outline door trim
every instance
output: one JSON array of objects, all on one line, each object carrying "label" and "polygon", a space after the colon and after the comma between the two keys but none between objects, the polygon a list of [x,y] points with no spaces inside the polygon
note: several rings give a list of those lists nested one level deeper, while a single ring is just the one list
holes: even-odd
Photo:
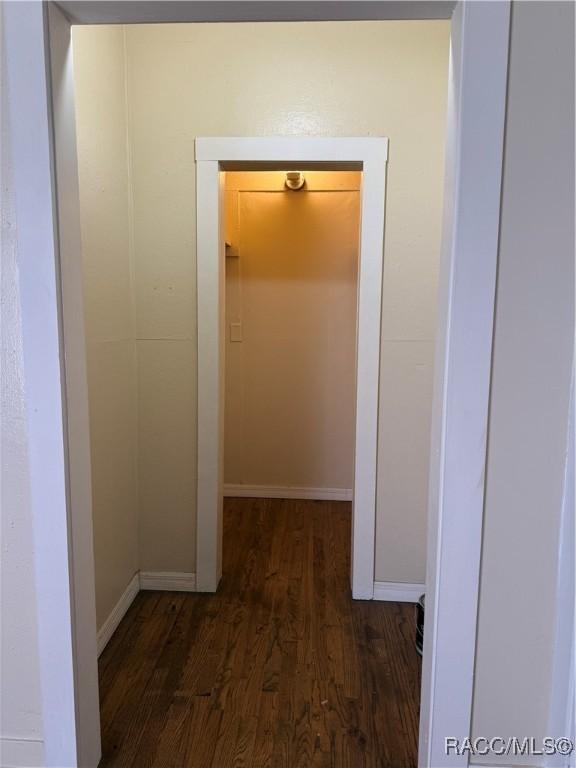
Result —
[{"label": "door trim", "polygon": [[296,137],[217,137],[197,138],[195,144],[196,165],[198,368],[197,525],[196,574],[198,591],[214,592],[221,578],[224,423],[224,326],[225,256],[223,187],[225,170],[254,170],[288,166],[306,169],[340,170],[353,168],[362,171],[358,282],[355,414],[355,440],[352,521],[351,581],[353,598],[372,599],[374,590],[379,377],[386,173],[389,139],[377,137],[344,138]]}]

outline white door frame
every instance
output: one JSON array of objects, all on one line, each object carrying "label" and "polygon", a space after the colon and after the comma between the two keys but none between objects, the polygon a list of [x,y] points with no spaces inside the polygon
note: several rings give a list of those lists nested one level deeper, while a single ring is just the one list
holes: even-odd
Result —
[{"label": "white door frame", "polygon": [[252,138],[216,137],[196,139],[198,371],[198,450],[196,584],[198,591],[215,592],[221,577],[224,422],[224,313],[225,260],[223,171],[236,168],[263,169],[289,165],[303,170],[318,167],[331,170],[354,169],[362,171],[358,279],[354,477],[353,486],[351,582],[353,598],[372,599],[374,592],[377,445],[384,223],[388,140],[384,138],[256,137]]},{"label": "white door frame", "polygon": [[[96,766],[100,757],[94,637],[91,641],[81,622],[94,623],[93,565],[90,557],[91,523],[87,476],[79,483],[71,460],[72,444],[83,462],[90,441],[86,426],[86,390],[81,376],[83,343],[79,326],[80,292],[77,265],[80,259],[77,197],[69,204],[76,162],[74,146],[65,140],[74,133],[74,114],[65,106],[71,103],[69,18],[53,7],[49,25],[46,6],[38,0],[2,4],[7,70],[24,346],[24,360],[34,534],[45,766]],[[467,755],[444,755],[444,736],[466,736],[470,732],[472,701],[486,449],[508,51],[509,2],[458,2],[452,14],[446,177],[430,477],[427,607],[421,704],[419,766],[425,768],[468,765]],[[254,13],[252,3],[217,4],[173,3],[110,3],[70,3],[75,23],[117,23],[194,21],[195,7],[221,21],[224,7],[234,6],[234,21]],[[409,18],[450,17],[450,3],[372,3],[377,18]],[[308,18],[327,18],[324,2],[286,3],[288,16],[304,5]],[[355,2],[339,3],[343,16],[355,18]],[[262,3],[261,18],[279,18],[269,3]],[[50,71],[51,58],[69,74],[63,78]],[[63,307],[61,292],[64,283],[73,294]]]}]

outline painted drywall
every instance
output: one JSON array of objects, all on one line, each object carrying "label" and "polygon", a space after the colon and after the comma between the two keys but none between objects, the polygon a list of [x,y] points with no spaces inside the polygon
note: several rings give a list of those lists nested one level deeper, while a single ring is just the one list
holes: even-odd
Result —
[{"label": "painted drywall", "polygon": [[[574,332],[574,6],[567,3],[514,3],[512,11],[511,42],[492,382],[473,724],[475,736],[534,736],[537,740],[547,733],[551,688],[556,610],[562,610],[555,600]],[[542,757],[504,757],[492,755],[477,760],[481,763],[542,765]]]},{"label": "painted drywall", "polygon": [[[297,192],[286,190],[283,172],[226,173],[226,241],[230,243],[226,260],[225,484],[279,488],[348,489],[352,487],[354,443],[356,299],[360,212],[360,175],[356,172],[307,172],[305,188]],[[241,340],[235,340],[232,334],[236,323],[241,325]]]},{"label": "painted drywall", "polygon": [[[383,319],[376,577],[381,580],[418,582],[424,579],[429,427],[437,271],[440,231],[449,23],[441,22],[249,24],[131,26],[126,28],[127,84],[132,172],[139,398],[139,478],[142,569],[194,571],[195,559],[196,374],[195,205],[194,137],[205,135],[384,135],[390,138]],[[410,470],[399,473],[393,445],[410,455]],[[401,391],[406,391],[402,418],[393,413]],[[97,39],[102,27],[84,31]]]},{"label": "painted drywall", "polygon": [[73,39],[80,203],[90,424],[97,624],[100,629],[138,569],[137,400],[137,373],[131,215],[131,189],[129,183],[129,149],[127,138],[124,29],[119,26],[103,28],[96,39],[88,27],[74,27]]},{"label": "painted drywall", "polygon": [[2,300],[0,304],[0,401],[1,411],[0,434],[0,468],[1,552],[0,565],[2,620],[0,624],[0,675],[2,680],[0,700],[0,766],[8,765],[18,758],[42,761],[42,712],[38,653],[32,517],[30,495],[27,430],[18,265],[18,234],[14,208],[9,105],[3,54],[0,59],[1,79],[1,170],[1,230],[2,258],[0,264],[0,283]]},{"label": "painted drywall", "polygon": [[[573,60],[572,40],[568,36],[574,24],[569,5],[534,3],[514,6],[512,23],[511,74],[507,155],[520,153],[523,159],[507,157],[503,218],[506,246],[501,249],[501,272],[509,264],[508,278],[499,281],[496,338],[515,337],[509,360],[500,353],[498,367],[505,365],[508,382],[495,375],[492,384],[493,399],[502,396],[512,411],[510,418],[502,408],[492,410],[491,432],[504,428],[507,437],[504,461],[510,469],[507,490],[510,503],[503,507],[487,507],[487,517],[514,515],[514,536],[502,557],[492,558],[487,542],[482,583],[491,571],[506,596],[505,608],[493,589],[490,602],[497,600],[501,610],[488,614],[488,596],[484,588],[480,614],[479,665],[476,671],[476,729],[510,730],[510,717],[521,718],[521,735],[534,727],[534,711],[544,707],[538,686],[543,680],[540,665],[553,652],[541,634],[548,612],[542,613],[541,592],[530,592],[542,568],[547,573],[557,558],[548,543],[557,519],[557,472],[562,474],[562,461],[556,462],[557,445],[566,443],[567,419],[559,418],[553,400],[568,401],[565,374],[572,362],[572,347],[566,348],[565,337],[573,334],[573,319],[564,307],[572,300],[564,293],[573,282],[570,266],[550,260],[559,256],[549,242],[557,243],[558,216],[573,210],[572,191],[558,181],[573,165],[566,137],[573,134],[573,86],[560,93],[560,84],[570,77]],[[2,601],[2,640],[10,634],[18,641],[2,659],[3,685],[8,694],[2,702],[2,723],[12,720],[19,735],[38,736],[40,719],[36,659],[33,584],[30,573],[33,550],[26,493],[26,431],[22,418],[14,420],[16,440],[4,440],[4,431],[15,414],[22,413],[11,398],[2,399],[2,511],[15,538],[3,538],[2,579],[17,579],[18,601]],[[17,222],[13,222],[9,237],[3,230],[2,253],[2,392],[22,392],[22,340],[16,317],[18,306],[17,271],[3,268],[18,237]],[[526,435],[517,416],[520,406],[526,415],[543,417],[536,425],[542,454],[535,468],[527,453],[535,448],[532,434]],[[22,650],[27,664],[6,684],[6,660],[13,665]],[[536,487],[552,506],[536,506],[527,493]],[[15,506],[8,508],[4,483],[15,481]],[[526,506],[531,534],[539,521],[537,541],[523,538]],[[525,680],[518,680],[517,672],[520,657],[530,667]],[[517,643],[522,629],[529,641],[536,632],[537,648],[533,652],[530,642]],[[538,254],[531,238],[545,234],[546,244]],[[21,712],[19,698],[10,694],[26,691],[27,712]],[[514,198],[528,213],[511,215]],[[2,169],[3,215],[7,185],[4,163]],[[1,143],[3,154],[9,150],[3,123]],[[552,286],[549,281],[560,272],[563,283]],[[529,545],[525,559],[518,559],[520,548]],[[540,362],[547,375],[543,381],[537,368]],[[11,321],[6,303],[15,302]],[[4,474],[4,467],[11,465],[19,470]],[[539,536],[545,535],[545,547],[540,551]],[[531,277],[528,285],[522,271],[526,267]],[[6,554],[11,540],[14,545],[13,556]],[[546,303],[537,303],[543,287]],[[535,330],[533,312],[542,325]],[[558,153],[563,155],[562,165],[558,164]],[[530,348],[530,364],[524,351]],[[29,712],[33,723],[26,726]],[[528,633],[524,621],[531,621]],[[507,674],[512,662],[514,674]],[[547,677],[543,695],[547,697]],[[4,338],[12,338],[5,347]]]}]

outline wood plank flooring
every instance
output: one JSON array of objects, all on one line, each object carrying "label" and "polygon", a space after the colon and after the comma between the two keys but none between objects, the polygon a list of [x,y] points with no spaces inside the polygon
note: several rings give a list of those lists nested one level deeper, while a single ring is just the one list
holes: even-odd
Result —
[{"label": "wood plank flooring", "polygon": [[409,768],[416,767],[420,664],[414,648],[414,606],[407,604],[352,601],[349,587],[350,503],[252,499],[226,499],[224,517],[224,575],[217,595],[164,592],[140,592],[99,660],[103,757],[100,766],[186,768]]}]

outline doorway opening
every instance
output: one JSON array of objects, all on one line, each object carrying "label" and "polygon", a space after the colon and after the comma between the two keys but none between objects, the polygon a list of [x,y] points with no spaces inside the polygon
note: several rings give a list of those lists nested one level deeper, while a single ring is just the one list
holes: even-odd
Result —
[{"label": "doorway opening", "polygon": [[199,591],[216,591],[222,572],[222,504],[224,480],[224,407],[226,232],[226,171],[290,169],[300,171],[356,171],[360,180],[358,205],[359,213],[358,261],[354,406],[354,449],[352,481],[352,522],[351,585],[353,598],[373,599],[374,579],[379,377],[386,171],[388,140],[384,138],[261,137],[257,138],[200,138],[196,140],[197,186],[198,414],[198,448],[196,586]]},{"label": "doorway opening", "polygon": [[356,351],[357,280],[360,218],[361,171],[240,171],[225,172],[225,364],[224,497],[271,498],[351,502],[353,482]]}]

